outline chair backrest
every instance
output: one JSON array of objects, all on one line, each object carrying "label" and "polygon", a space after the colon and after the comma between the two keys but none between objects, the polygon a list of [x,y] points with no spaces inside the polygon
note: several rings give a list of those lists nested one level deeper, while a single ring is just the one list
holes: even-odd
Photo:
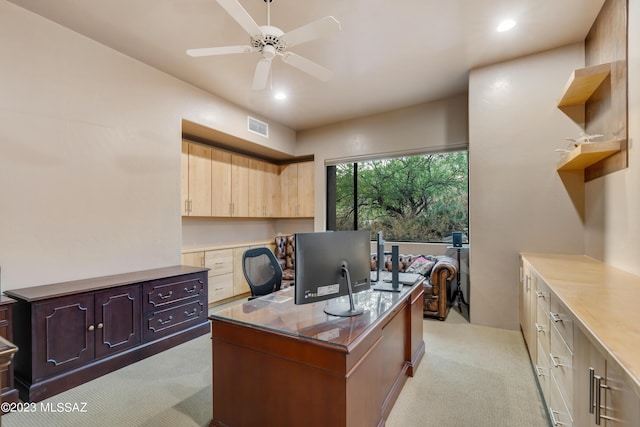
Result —
[{"label": "chair backrest", "polygon": [[250,287],[251,291],[252,297],[266,295],[280,289],[282,280],[282,270],[273,252],[268,247],[259,247],[246,250],[243,255],[243,259],[242,263],[244,275]]}]

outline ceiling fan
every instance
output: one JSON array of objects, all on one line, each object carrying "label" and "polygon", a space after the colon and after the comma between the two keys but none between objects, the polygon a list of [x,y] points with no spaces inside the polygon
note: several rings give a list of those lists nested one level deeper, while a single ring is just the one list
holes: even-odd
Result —
[{"label": "ceiling fan", "polygon": [[269,77],[272,59],[277,56],[281,57],[282,61],[322,81],[329,81],[333,72],[301,56],[289,51],[288,48],[322,37],[325,37],[340,31],[340,23],[333,16],[328,16],[285,33],[281,29],[270,25],[270,4],[273,0],[264,0],[267,5],[267,25],[259,26],[237,0],[216,0],[233,19],[249,33],[251,40],[250,45],[243,45],[192,49],[186,50],[187,54],[194,57],[242,53],[259,52],[262,56],[257,65],[255,72],[252,86],[252,90],[260,90],[265,88]]}]

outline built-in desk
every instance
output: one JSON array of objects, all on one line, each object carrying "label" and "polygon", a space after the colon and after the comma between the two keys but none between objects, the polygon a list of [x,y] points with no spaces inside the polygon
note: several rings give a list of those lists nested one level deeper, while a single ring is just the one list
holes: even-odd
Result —
[{"label": "built-in desk", "polygon": [[423,297],[423,283],[405,286],[400,294],[369,290],[354,295],[355,304],[365,308],[363,315],[347,318],[335,317],[324,313],[325,302],[295,306],[291,288],[219,311],[209,317],[212,327],[213,415],[211,426],[242,426],[261,425],[294,426],[376,426],[384,423],[408,376],[412,376],[425,351],[422,331]]}]

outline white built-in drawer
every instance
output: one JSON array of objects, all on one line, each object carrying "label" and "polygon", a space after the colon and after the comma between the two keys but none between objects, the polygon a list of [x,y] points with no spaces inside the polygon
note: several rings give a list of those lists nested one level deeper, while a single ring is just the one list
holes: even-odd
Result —
[{"label": "white built-in drawer", "polygon": [[573,402],[573,354],[560,335],[556,328],[552,325],[551,332],[551,345],[549,355],[550,368],[552,377],[554,378],[563,397],[570,414],[573,414],[572,410]]},{"label": "white built-in drawer", "polygon": [[208,302],[213,303],[233,296],[233,273],[226,273],[228,274],[214,275],[216,276],[210,275],[208,281]]},{"label": "white built-in drawer", "polygon": [[550,311],[550,316],[551,324],[556,327],[556,328],[571,351],[573,351],[573,329],[574,323],[573,318],[567,308],[555,296],[551,298]]},{"label": "white built-in drawer", "polygon": [[210,276],[230,273],[233,271],[233,249],[222,249],[220,250],[205,251],[205,267],[210,268],[209,274]]}]

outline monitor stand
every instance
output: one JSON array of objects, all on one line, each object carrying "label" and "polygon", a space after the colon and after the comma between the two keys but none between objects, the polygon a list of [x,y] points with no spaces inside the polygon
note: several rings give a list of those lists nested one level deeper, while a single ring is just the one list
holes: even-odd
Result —
[{"label": "monitor stand", "polygon": [[398,283],[387,282],[380,280],[373,288],[374,290],[383,291],[396,292],[400,292],[402,288],[398,281]]},{"label": "monitor stand", "polygon": [[350,276],[348,269],[344,264],[341,268],[342,268],[342,273],[346,278],[348,287],[349,301],[348,303],[336,302],[329,302],[324,309],[324,312],[327,314],[342,317],[349,317],[359,315],[363,313],[364,309],[361,307],[354,305],[352,287]]}]

